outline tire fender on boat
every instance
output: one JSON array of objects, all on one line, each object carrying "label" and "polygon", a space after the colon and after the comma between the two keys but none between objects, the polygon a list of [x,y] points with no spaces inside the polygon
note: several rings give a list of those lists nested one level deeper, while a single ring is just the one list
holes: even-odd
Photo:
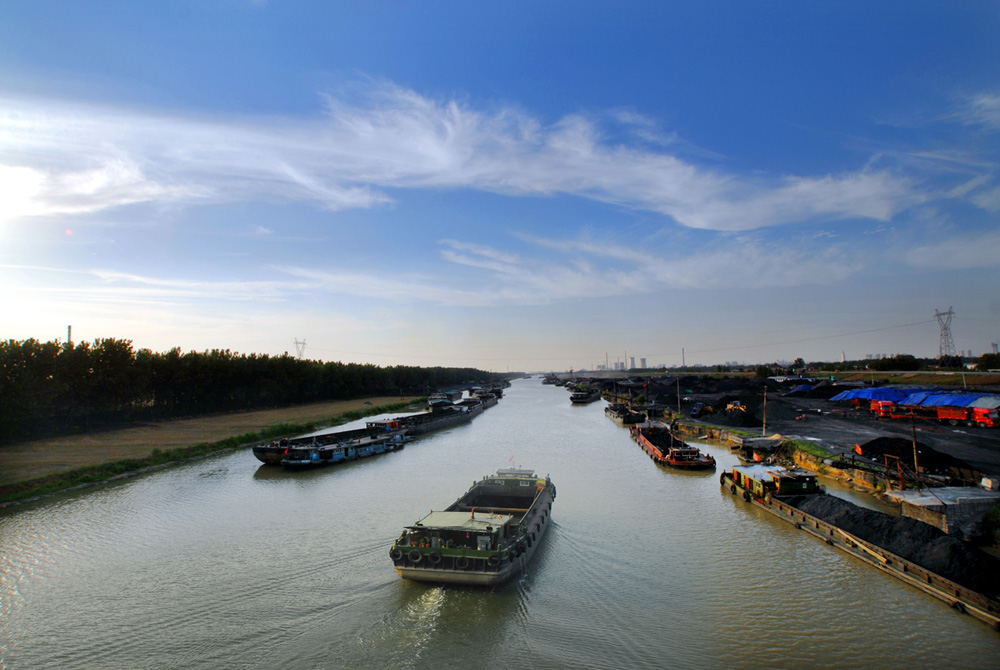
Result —
[{"label": "tire fender on boat", "polygon": [[429,563],[436,565],[440,563],[442,559],[442,555],[438,552],[433,552],[428,555]]},{"label": "tire fender on boat", "polygon": [[495,554],[490,556],[487,560],[488,563],[491,567],[495,567],[499,566],[501,558]]},{"label": "tire fender on boat", "polygon": [[455,566],[457,569],[464,570],[468,568],[469,564],[469,559],[464,556],[458,556],[455,561]]},{"label": "tire fender on boat", "polygon": [[749,493],[750,492],[744,491],[743,495],[743,499],[747,502],[750,502],[751,498],[751,497]]},{"label": "tire fender on boat", "polygon": [[415,564],[419,563],[423,557],[423,553],[416,549],[414,549],[409,552],[408,557],[411,562]]},{"label": "tire fender on boat", "polygon": [[730,489],[731,493],[735,494],[736,492],[736,488],[735,484],[734,484],[730,486]]},{"label": "tire fender on boat", "polygon": [[403,552],[397,548],[395,548],[390,551],[389,555],[391,559],[395,562],[400,560],[403,556]]},{"label": "tire fender on boat", "polygon": [[721,475],[720,473],[720,484],[724,485],[725,484],[726,474],[724,471]]}]

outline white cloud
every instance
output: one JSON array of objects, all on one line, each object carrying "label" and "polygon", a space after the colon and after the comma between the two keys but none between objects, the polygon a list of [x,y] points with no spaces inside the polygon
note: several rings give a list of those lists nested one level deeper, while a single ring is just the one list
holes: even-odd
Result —
[{"label": "white cloud", "polygon": [[955,116],[959,121],[967,125],[974,125],[994,129],[1000,129],[1000,95],[989,93],[979,93],[965,97]]},{"label": "white cloud", "polygon": [[973,195],[971,199],[976,205],[987,211],[994,213],[1000,213],[1000,185],[991,189],[980,191]]},{"label": "white cloud", "polygon": [[269,199],[311,202],[329,209],[370,207],[391,201],[387,188],[471,188],[519,196],[562,193],[663,213],[692,228],[739,231],[816,219],[859,217],[884,221],[917,200],[908,182],[887,172],[870,169],[837,175],[752,178],[704,169],[666,152],[672,143],[635,114],[618,114],[628,131],[662,139],[655,149],[613,145],[593,120],[573,114],[548,127],[514,107],[480,111],[455,101],[437,102],[392,85],[373,86],[362,105],[327,97],[327,113],[321,118],[203,118],[162,115],[45,100],[0,100],[0,152],[9,174],[16,174],[27,187],[8,206],[7,217],[59,213],[85,213],[136,202],[181,203],[243,201]]},{"label": "white cloud", "polygon": [[1000,256],[997,252],[1000,247],[1000,231],[972,236],[963,236],[944,239],[931,245],[922,246],[909,251],[905,256],[906,262],[920,269],[935,270],[968,269],[1000,266]]}]

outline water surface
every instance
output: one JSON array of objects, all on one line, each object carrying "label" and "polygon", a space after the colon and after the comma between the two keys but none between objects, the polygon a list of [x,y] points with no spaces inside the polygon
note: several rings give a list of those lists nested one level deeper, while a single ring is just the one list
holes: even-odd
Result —
[{"label": "water surface", "polygon": [[[1000,634],[722,491],[716,473],[685,473],[658,467],[603,412],[604,402],[574,407],[564,389],[525,379],[514,383],[501,402],[468,424],[420,438],[402,451],[322,470],[290,473],[260,465],[248,450],[0,511],[3,571],[0,586],[0,668],[455,668],[613,668],[992,667],[1000,656]],[[550,475],[558,488],[550,529],[524,576],[493,590],[427,585],[398,579],[387,551],[402,527],[451,502],[476,479],[510,464]],[[726,469],[736,462],[726,447],[704,445]]]}]

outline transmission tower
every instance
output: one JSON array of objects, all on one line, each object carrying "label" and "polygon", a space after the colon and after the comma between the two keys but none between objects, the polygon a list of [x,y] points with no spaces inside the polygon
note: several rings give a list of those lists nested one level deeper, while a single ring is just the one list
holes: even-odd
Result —
[{"label": "transmission tower", "polygon": [[939,357],[955,357],[957,354],[955,345],[951,331],[951,319],[954,313],[950,306],[948,312],[940,312],[935,309],[935,315],[940,328],[940,336]]},{"label": "transmission tower", "polygon": [[297,358],[301,359],[304,353],[306,342],[304,338],[301,342],[295,338],[295,346],[297,353]]}]

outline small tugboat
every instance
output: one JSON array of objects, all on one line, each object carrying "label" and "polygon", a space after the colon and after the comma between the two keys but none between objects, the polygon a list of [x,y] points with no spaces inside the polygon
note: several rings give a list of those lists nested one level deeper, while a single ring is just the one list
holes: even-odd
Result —
[{"label": "small tugboat", "polygon": [[474,483],[466,493],[443,511],[434,511],[404,530],[388,552],[399,577],[417,581],[485,586],[500,584],[521,571],[532,557],[549,525],[552,503],[556,495],[555,486],[548,477],[539,479],[532,470],[511,468],[501,470]]},{"label": "small tugboat", "polygon": [[676,437],[665,423],[657,421],[649,421],[633,425],[630,429],[632,437],[650,456],[657,463],[680,469],[710,469],[716,467],[715,459],[710,455],[701,453],[699,449],[691,446]]}]

